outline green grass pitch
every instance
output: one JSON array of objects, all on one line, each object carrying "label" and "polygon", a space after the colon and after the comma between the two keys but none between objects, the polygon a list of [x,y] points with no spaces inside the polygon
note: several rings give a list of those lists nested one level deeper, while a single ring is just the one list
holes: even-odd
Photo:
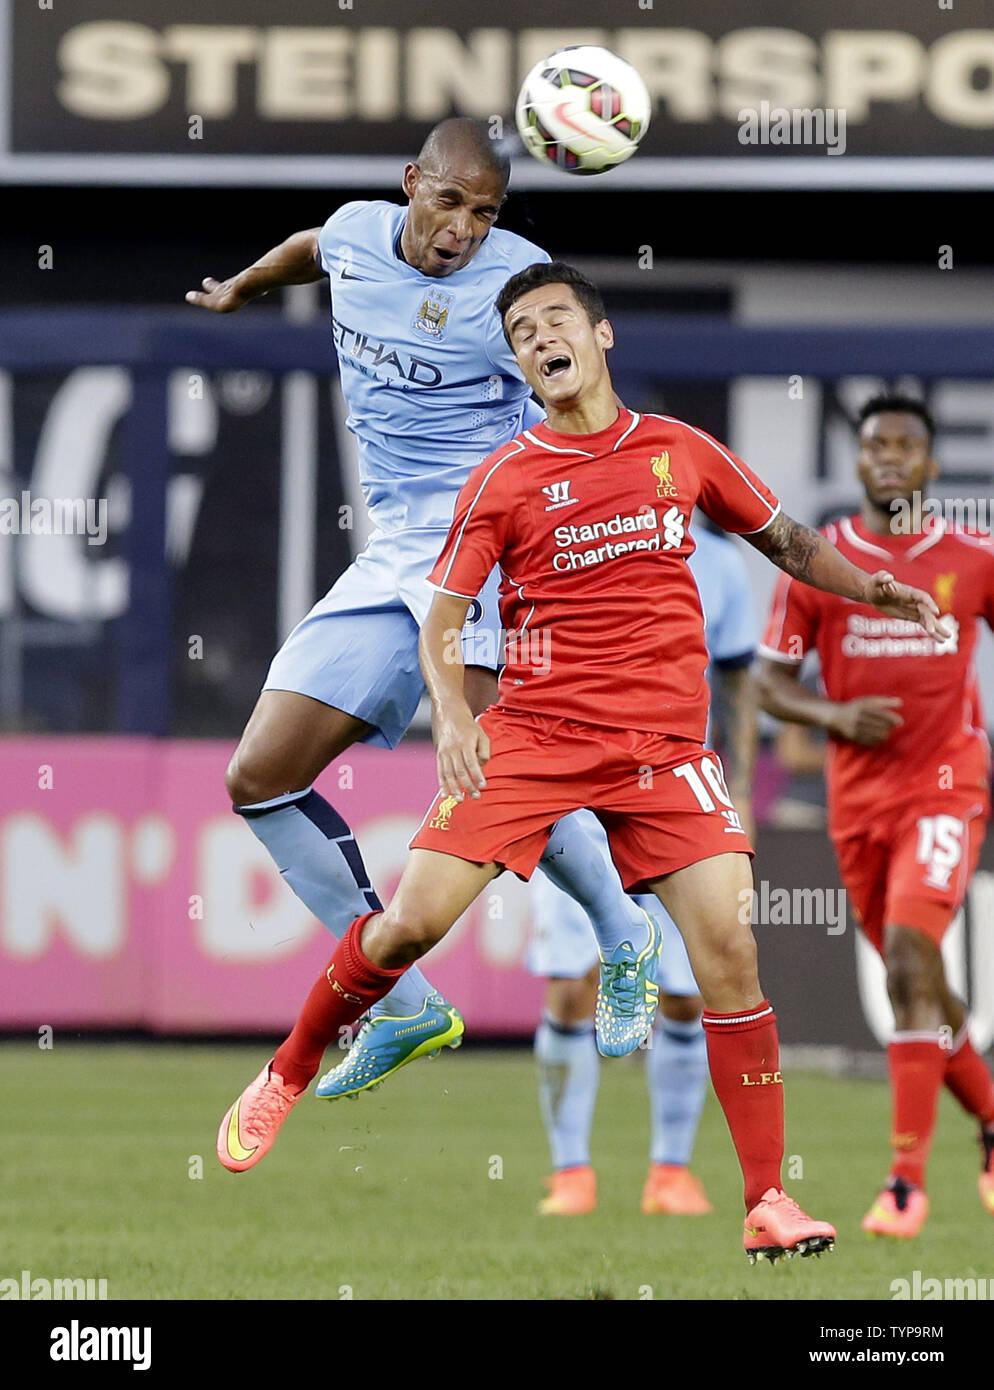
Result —
[{"label": "green grass pitch", "polygon": [[887,1169],[888,1094],[883,1083],[787,1074],[787,1187],[811,1214],[833,1220],[840,1232],[836,1251],[828,1257],[750,1268],[741,1250],[740,1179],[724,1121],[712,1095],[708,1098],[694,1162],[717,1208],[704,1218],[642,1217],[638,1204],[647,1161],[647,1104],[640,1058],[604,1064],[593,1144],[601,1196],[598,1212],[585,1218],[539,1218],[534,1211],[549,1162],[538,1114],[532,1058],[526,1051],[464,1050],[406,1068],[377,1093],[332,1104],[307,1097],[294,1111],[272,1152],[256,1170],[237,1176],[222,1170],[212,1152],[219,1117],[267,1058],[267,1047],[61,1042],[48,1051],[15,1040],[0,1045],[5,1098],[0,1146],[1,1277],[106,1277],[111,1299],[575,1300],[580,1299],[890,1300],[897,1277],[994,1278],[994,1228],[976,1193],[977,1151],[972,1125],[944,1096],[931,1171],[932,1219],[915,1243],[896,1245],[862,1237],[858,1223]]}]

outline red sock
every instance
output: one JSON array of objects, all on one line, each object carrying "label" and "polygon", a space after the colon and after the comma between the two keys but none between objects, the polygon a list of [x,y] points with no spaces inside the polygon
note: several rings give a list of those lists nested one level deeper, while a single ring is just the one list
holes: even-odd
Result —
[{"label": "red sock", "polygon": [[947,1055],[944,1083],[966,1112],[975,1117],[985,1126],[994,1125],[994,1079],[985,1063],[975,1051],[965,1025],[953,1043],[953,1051]]},{"label": "red sock", "polygon": [[770,1187],[780,1189],[784,1138],[784,1105],[776,1017],[768,1000],[733,1014],[717,1014],[705,1009],[702,1020],[707,1038],[708,1059],[713,1086],[725,1115],[744,1176],[746,1210],[750,1210]]},{"label": "red sock", "polygon": [[900,1177],[913,1184],[924,1186],[926,1164],[935,1126],[939,1093],[947,1067],[948,1052],[942,1048],[939,1035],[927,1033],[897,1033],[887,1048],[892,1091],[892,1151],[891,1177]]},{"label": "red sock", "polygon": [[292,1085],[305,1088],[318,1072],[326,1048],[337,1035],[340,1028],[353,1022],[369,1007],[389,992],[392,985],[406,969],[386,970],[374,965],[363,953],[360,946],[361,932],[366,923],[375,913],[369,913],[354,920],[342,938],[326,969],[314,984],[290,1034],[274,1055],[273,1069]]}]

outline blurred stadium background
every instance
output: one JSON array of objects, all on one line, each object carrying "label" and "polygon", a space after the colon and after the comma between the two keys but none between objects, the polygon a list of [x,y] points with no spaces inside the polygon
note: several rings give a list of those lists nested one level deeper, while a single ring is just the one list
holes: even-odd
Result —
[{"label": "blurred stadium background", "polygon": [[[858,504],[850,421],[864,398],[887,386],[921,394],[939,421],[940,496],[989,501],[994,489],[994,158],[994,27],[983,5],[789,3],[632,4],[609,25],[595,0],[548,0],[538,21],[527,3],[434,0],[428,20],[394,0],[296,1],[291,28],[254,0],[79,0],[72,6],[6,8],[7,84],[1,95],[0,497],[103,501],[106,537],[0,533],[0,1028],[18,1036],[0,1054],[14,1083],[39,1071],[34,1042],[45,1025],[59,1038],[100,1029],[195,1036],[282,1032],[328,950],[327,935],[280,881],[259,843],[229,813],[221,773],[279,641],[364,545],[365,523],[327,323],[327,285],[299,287],[220,320],[184,306],[183,293],[209,274],[223,278],[352,197],[400,198],[399,175],[432,124],[450,113],[510,119],[517,82],[538,56],[570,42],[604,43],[636,62],[657,102],[652,130],[632,162],[598,179],[572,179],[519,157],[504,223],[580,266],[601,284],[620,339],[613,360],[619,394],[636,408],[677,413],[726,440],[766,478],[792,514],[815,525]],[[879,971],[849,930],[799,924],[759,927],[763,978],[794,1066],[879,1075],[889,1016]],[[521,885],[502,880],[431,958],[431,978],[464,1008],[471,1038],[527,1042],[537,1019],[541,988],[521,967],[531,922]],[[354,748],[327,771],[324,790],[354,827],[378,890],[389,892],[435,783],[424,717],[396,754]],[[785,746],[766,724],[756,784],[758,875],[778,887],[838,887],[826,837],[817,745]],[[966,914],[946,943],[953,978],[971,998],[979,1044],[994,1041],[994,846],[988,845]],[[760,104],[845,109],[848,148],[741,145],[738,111]],[[775,572],[744,546],[760,625]],[[984,634],[979,665],[988,714],[994,709],[994,643]],[[521,1122],[539,1135],[533,1095],[524,1090]],[[244,1067],[220,1077],[219,1105]]]}]

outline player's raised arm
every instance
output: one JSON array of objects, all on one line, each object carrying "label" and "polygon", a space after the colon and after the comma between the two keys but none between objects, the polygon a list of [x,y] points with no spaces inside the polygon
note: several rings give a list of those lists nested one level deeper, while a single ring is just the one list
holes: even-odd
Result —
[{"label": "player's raised arm", "polygon": [[887,571],[879,571],[871,575],[851,564],[835,547],[816,531],[799,523],[781,511],[763,530],[743,535],[746,540],[788,574],[814,587],[854,601],[873,605],[886,615],[919,623],[929,635],[939,640],[946,640],[949,634],[939,620],[937,606],[931,595],[921,590],[899,583]]},{"label": "player's raised arm", "polygon": [[187,292],[185,298],[188,303],[220,313],[233,312],[253,300],[281,287],[318,281],[326,274],[321,265],[318,247],[319,227],[294,234],[241,272],[221,282],[209,276],[202,280],[202,289]]},{"label": "player's raised arm", "polygon": [[490,754],[489,738],[474,718],[464,694],[465,669],[462,656],[461,633],[471,599],[437,591],[421,630],[419,648],[421,666],[432,703],[439,785],[442,791],[461,800],[467,791],[476,799],[486,784],[482,768]]}]

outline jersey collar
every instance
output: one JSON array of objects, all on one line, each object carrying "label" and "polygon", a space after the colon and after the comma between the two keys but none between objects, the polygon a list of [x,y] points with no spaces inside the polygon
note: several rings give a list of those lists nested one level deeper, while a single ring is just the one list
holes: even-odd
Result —
[{"label": "jersey collar", "polygon": [[570,434],[553,431],[544,420],[525,433],[531,441],[554,453],[574,453],[593,457],[615,451],[634,430],[640,422],[641,416],[622,406],[615,421],[604,430],[590,434]]},{"label": "jersey collar", "polygon": [[860,549],[882,553],[889,556],[900,555],[913,559],[936,544],[945,533],[945,525],[941,518],[927,517],[920,531],[908,532],[897,531],[882,535],[869,529],[857,513],[840,526],[844,535],[848,527],[848,539]]}]

